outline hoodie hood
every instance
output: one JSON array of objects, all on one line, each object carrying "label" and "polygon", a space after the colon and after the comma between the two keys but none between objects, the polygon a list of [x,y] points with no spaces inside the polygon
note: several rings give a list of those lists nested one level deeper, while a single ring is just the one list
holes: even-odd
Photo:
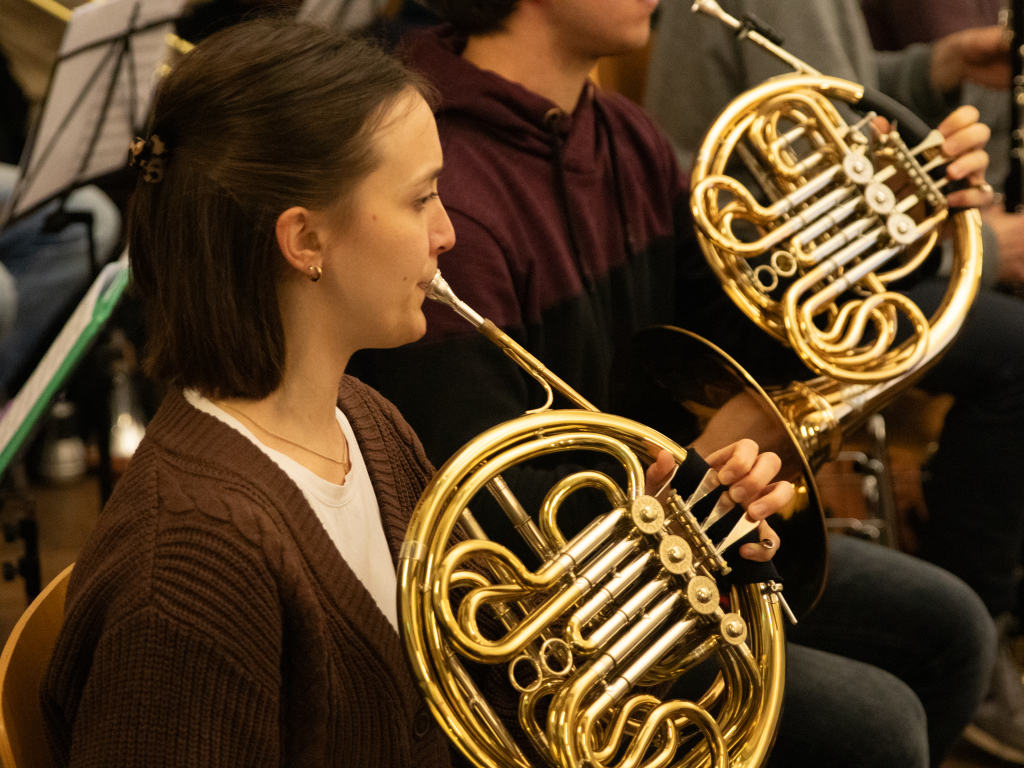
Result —
[{"label": "hoodie hood", "polygon": [[[552,101],[460,58],[466,43],[449,29],[438,28],[405,39],[407,59],[434,84],[442,96],[435,113],[445,163],[437,187],[456,234],[455,246],[438,256],[438,267],[457,296],[500,327],[600,408],[608,405],[607,384],[615,350],[641,328],[675,321],[677,304],[690,303],[676,288],[684,242],[689,242],[688,193],[668,142],[639,106],[625,98],[584,83],[572,114],[563,114]],[[427,334],[422,342],[395,350],[375,351],[360,372],[394,400],[442,461],[473,436],[544,402],[544,392],[504,354],[446,306],[426,301]]]},{"label": "hoodie hood", "polygon": [[602,152],[602,141],[594,107],[597,90],[591,82],[586,82],[573,113],[566,113],[548,99],[491,71],[482,70],[461,57],[467,39],[446,25],[410,34],[402,43],[409,64],[425,75],[440,92],[441,100],[434,112],[439,123],[466,123],[478,125],[512,149],[550,159],[554,151],[553,132],[558,132],[565,169],[572,172],[585,172],[593,169]]},{"label": "hoodie hood", "polygon": [[[638,304],[637,318],[657,315],[646,308],[651,299],[632,295],[633,286],[646,285],[649,259],[672,259],[676,209],[686,204],[686,190],[668,143],[640,107],[618,94],[603,91],[590,82],[583,83],[574,110],[566,115],[549,99],[461,58],[467,41],[448,27],[438,27],[408,35],[402,43],[406,60],[432,83],[441,97],[434,110],[445,163],[437,188],[457,234],[454,248],[439,256],[439,267],[460,297],[476,294],[474,308],[505,329],[542,326],[546,313],[574,306],[583,314],[601,314],[591,303],[620,300],[611,296],[621,287],[622,301]],[[466,332],[465,323],[441,306],[425,306],[429,338]]]}]

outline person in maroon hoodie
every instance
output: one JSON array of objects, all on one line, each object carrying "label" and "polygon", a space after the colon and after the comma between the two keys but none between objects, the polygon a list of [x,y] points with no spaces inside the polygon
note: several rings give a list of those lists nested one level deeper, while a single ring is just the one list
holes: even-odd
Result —
[{"label": "person in maroon hoodie", "polygon": [[[406,54],[443,94],[436,115],[447,164],[438,186],[457,233],[457,245],[438,259],[442,273],[464,301],[508,332],[599,408],[608,408],[608,373],[616,350],[640,328],[659,323],[685,324],[694,307],[718,303],[722,323],[738,334],[759,332],[727,300],[696,248],[687,211],[687,180],[677,167],[670,145],[638,106],[594,86],[587,76],[600,56],[633,50],[646,42],[655,0],[436,0],[428,4],[453,24],[408,38]],[[922,766],[939,764],[983,696],[994,653],[994,627],[979,599],[959,580],[940,569],[898,553],[842,537],[832,539],[827,588],[816,609],[789,633],[786,698],[772,765]],[[365,354],[359,368],[399,406],[418,432],[431,459],[439,464],[473,435],[544,401],[537,387],[498,350],[442,307],[425,307],[429,330],[423,341],[403,349]],[[957,112],[943,124],[951,175],[980,185],[987,157],[982,149],[988,132],[970,112]],[[992,193],[971,187],[950,199],[957,205],[978,205]],[[534,474],[512,478],[520,495],[547,484]]]}]

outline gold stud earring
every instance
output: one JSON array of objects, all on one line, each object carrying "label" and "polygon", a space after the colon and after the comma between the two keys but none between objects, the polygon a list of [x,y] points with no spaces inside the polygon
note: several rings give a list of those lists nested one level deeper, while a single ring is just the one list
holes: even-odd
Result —
[{"label": "gold stud earring", "polygon": [[310,271],[309,277],[312,282],[317,282],[321,278],[322,274],[322,268],[318,265],[311,265],[308,267],[309,273]]}]

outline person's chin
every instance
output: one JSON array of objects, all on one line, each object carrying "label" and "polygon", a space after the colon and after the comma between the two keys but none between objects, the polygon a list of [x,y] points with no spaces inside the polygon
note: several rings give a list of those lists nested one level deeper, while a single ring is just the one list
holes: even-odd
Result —
[{"label": "person's chin", "polygon": [[418,318],[414,319],[410,325],[402,335],[402,338],[396,342],[393,346],[398,347],[418,341],[426,334],[427,328],[426,317],[420,312]]},{"label": "person's chin", "polygon": [[427,329],[425,317],[420,313],[419,318],[414,318],[398,327],[392,325],[386,329],[380,328],[374,340],[367,344],[367,348],[380,349],[391,349],[401,347],[419,340],[425,335]]},{"label": "person's chin", "polygon": [[642,48],[648,43],[650,36],[650,28],[648,23],[637,27],[636,31],[632,31],[626,36],[619,36],[615,41],[611,41],[602,48],[600,56],[609,56],[622,55],[632,53]]}]

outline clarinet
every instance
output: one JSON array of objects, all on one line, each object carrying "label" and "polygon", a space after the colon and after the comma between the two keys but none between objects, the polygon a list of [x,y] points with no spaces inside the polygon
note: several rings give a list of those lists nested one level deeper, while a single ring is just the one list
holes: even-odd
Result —
[{"label": "clarinet", "polygon": [[1012,72],[1010,95],[1011,124],[1010,157],[1009,171],[1005,182],[1004,197],[1005,208],[1008,213],[1019,213],[1024,211],[1024,0],[1009,0],[1008,4],[1000,13],[1000,23],[1011,37],[1010,51]]}]

